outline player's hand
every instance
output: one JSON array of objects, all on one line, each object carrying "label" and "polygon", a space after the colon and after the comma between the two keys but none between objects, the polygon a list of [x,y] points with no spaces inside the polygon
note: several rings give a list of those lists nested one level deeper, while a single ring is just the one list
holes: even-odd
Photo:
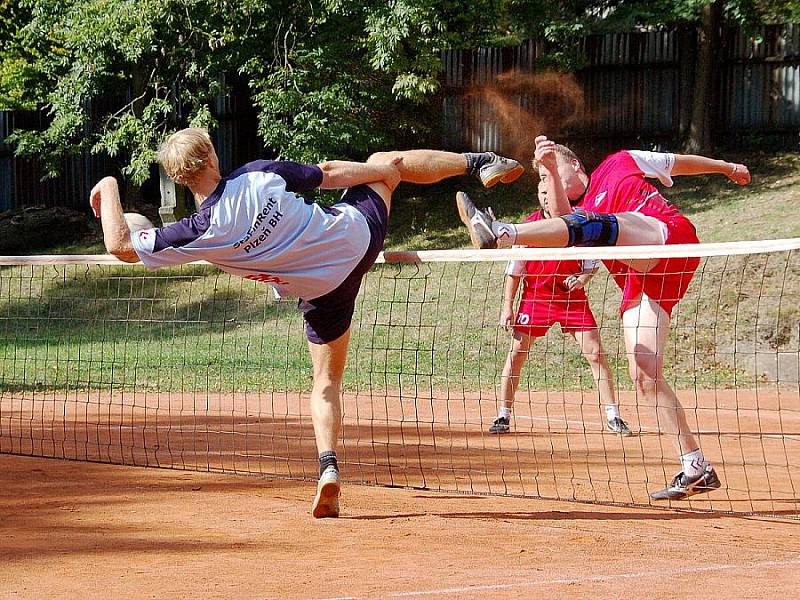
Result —
[{"label": "player's hand", "polygon": [[738,185],[745,185],[750,183],[751,177],[749,170],[745,165],[736,163],[730,163],[731,167],[730,171],[726,174],[729,179]]},{"label": "player's hand", "polygon": [[569,291],[575,291],[581,289],[583,289],[591,278],[591,274],[578,273],[568,276],[565,280],[565,284]]},{"label": "player's hand", "polygon": [[557,164],[555,148],[556,144],[554,141],[550,140],[544,135],[540,135],[535,138],[535,142],[536,146],[534,154],[534,158],[543,166],[548,170],[555,173],[557,170]]},{"label": "player's hand", "polygon": [[102,179],[94,186],[90,192],[90,196],[89,203],[95,217],[100,219],[101,202],[102,192],[110,185],[116,185],[116,179],[109,176]]},{"label": "player's hand", "polygon": [[509,331],[513,326],[514,316],[513,307],[504,306],[501,312],[499,323],[499,327],[505,331]]},{"label": "player's hand", "polygon": [[387,176],[384,180],[391,189],[394,189],[401,182],[402,178],[400,170],[403,159],[401,155],[393,158],[387,166],[388,168],[388,172]]}]

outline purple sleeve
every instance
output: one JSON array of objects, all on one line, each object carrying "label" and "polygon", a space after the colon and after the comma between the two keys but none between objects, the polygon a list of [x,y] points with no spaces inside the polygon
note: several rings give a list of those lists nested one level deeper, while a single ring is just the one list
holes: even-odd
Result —
[{"label": "purple sleeve", "polygon": [[210,214],[208,210],[201,210],[201,211],[172,224],[159,228],[155,229],[155,240],[153,252],[157,252],[169,247],[178,248],[182,247],[196,240],[204,234],[208,229],[210,225]]},{"label": "purple sleeve", "polygon": [[323,178],[322,170],[318,166],[288,161],[257,160],[246,164],[231,174],[230,179],[247,172],[269,172],[280,176],[286,183],[286,190],[292,192],[306,192],[316,189],[322,184]]}]

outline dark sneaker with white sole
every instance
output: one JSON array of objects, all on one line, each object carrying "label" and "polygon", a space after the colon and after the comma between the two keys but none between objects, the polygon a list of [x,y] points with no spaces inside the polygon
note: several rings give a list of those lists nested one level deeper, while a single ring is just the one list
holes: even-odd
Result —
[{"label": "dark sneaker with white sole", "polygon": [[624,420],[619,417],[615,417],[607,421],[607,425],[609,430],[620,435],[624,437],[629,437],[633,435],[632,432]]},{"label": "dark sneaker with white sole", "polygon": [[477,208],[465,192],[460,191],[456,193],[456,201],[460,217],[463,223],[467,226],[473,246],[480,249],[491,249],[497,247],[497,238],[492,229],[492,224],[495,220],[494,216],[491,210],[483,211]]},{"label": "dark sneaker with white sole", "polygon": [[328,466],[319,478],[317,490],[312,507],[312,514],[314,518],[334,518],[339,516],[339,505],[340,479],[338,470],[333,466]]},{"label": "dark sneaker with white sole", "polygon": [[498,155],[490,151],[491,160],[478,169],[478,175],[484,187],[490,188],[499,183],[511,183],[521,176],[525,169],[518,161]]},{"label": "dark sneaker with white sole", "polygon": [[505,417],[498,417],[493,423],[490,427],[488,431],[493,434],[499,434],[508,433],[510,430],[510,419]]},{"label": "dark sneaker with white sole", "polygon": [[694,495],[710,492],[721,487],[721,483],[715,471],[710,465],[706,465],[703,471],[698,475],[694,477],[689,477],[683,471],[676,475],[668,487],[664,489],[650,494],[650,497],[654,500],[681,500]]}]

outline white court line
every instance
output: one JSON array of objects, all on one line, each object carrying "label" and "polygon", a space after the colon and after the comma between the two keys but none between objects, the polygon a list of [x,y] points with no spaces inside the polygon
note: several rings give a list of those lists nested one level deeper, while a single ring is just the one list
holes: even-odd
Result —
[{"label": "white court line", "polygon": [[[537,417],[525,415],[514,415],[514,418],[519,420],[542,421],[550,423],[560,423],[585,427],[589,426],[594,428],[588,431],[602,430],[605,431],[605,425],[600,422],[568,420],[556,417]],[[737,432],[741,435],[757,435],[765,438],[782,439],[787,438],[794,439],[793,435],[788,433],[782,434],[766,434],[758,432]],[[659,434],[661,433],[657,428],[641,427],[634,431],[634,433],[652,433]],[[693,432],[698,435],[717,435],[721,432],[714,430],[701,430]]]},{"label": "white court line", "polygon": [[[487,592],[540,586],[614,582],[620,580],[655,577],[664,578],[676,576],[713,572],[761,569],[781,567],[800,566],[800,557],[792,560],[780,561],[770,561],[739,565],[713,565],[683,568],[669,570],[647,571],[607,575],[556,579],[500,584],[468,586],[463,587],[390,593],[382,597],[398,598]],[[350,597],[346,600],[359,600],[358,597]],[[342,600],[337,598],[327,598],[323,600]]]}]

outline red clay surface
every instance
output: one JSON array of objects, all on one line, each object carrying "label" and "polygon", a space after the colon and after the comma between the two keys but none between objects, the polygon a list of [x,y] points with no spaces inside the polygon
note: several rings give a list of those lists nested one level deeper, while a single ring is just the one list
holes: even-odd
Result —
[{"label": "red clay surface", "polygon": [[607,507],[527,499],[475,496],[349,485],[343,489],[343,519],[315,521],[309,515],[314,483],[268,480],[259,478],[106,465],[0,455],[0,598],[243,598],[631,598],[788,598],[800,590],[800,522],[638,508]]}]

